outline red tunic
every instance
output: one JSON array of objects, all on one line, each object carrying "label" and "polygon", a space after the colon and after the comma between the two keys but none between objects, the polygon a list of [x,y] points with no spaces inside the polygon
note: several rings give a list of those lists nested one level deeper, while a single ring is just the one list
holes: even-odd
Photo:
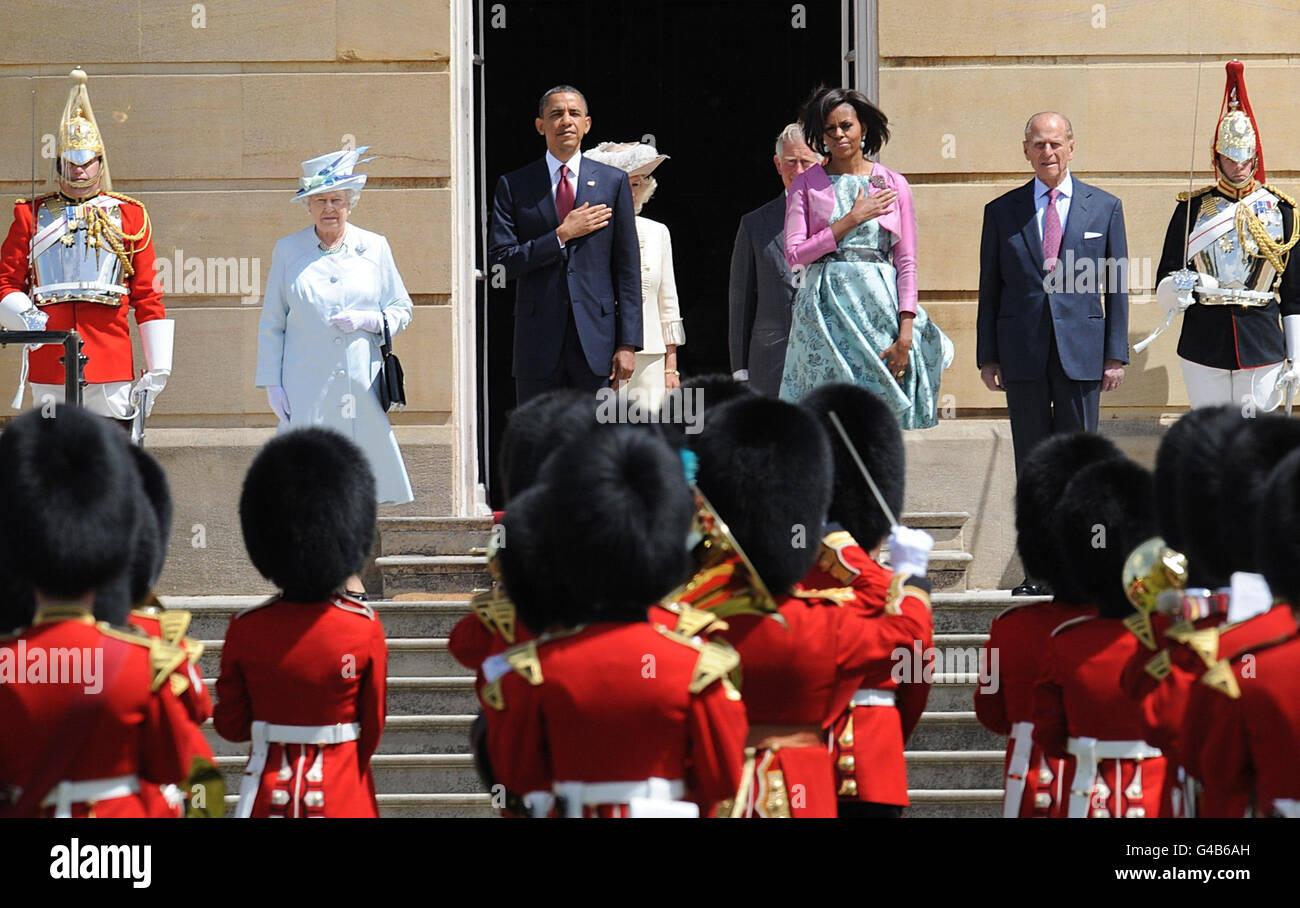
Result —
[{"label": "red tunic", "polygon": [[[727,640],[741,653],[744,687],[757,762],[751,788],[751,813],[763,816],[837,817],[837,790],[834,765],[825,737],[859,689],[883,687],[890,679],[901,654],[910,655],[913,642],[924,638],[931,624],[928,583],[914,578],[901,592],[897,614],[869,615],[864,609],[821,598],[802,598],[796,594],[781,600],[775,615],[738,614],[725,617],[729,627],[714,634]],[[765,749],[764,738],[796,740],[811,733],[817,742]]]},{"label": "red tunic", "polygon": [[[105,304],[69,301],[39,307],[48,317],[46,330],[78,330],[84,340],[85,380],[91,384],[134,380],[132,353],[127,310],[134,310],[137,324],[166,317],[161,290],[155,287],[155,256],[151,231],[133,246],[132,264],[135,274],[125,280],[130,291],[126,305],[110,306]],[[28,201],[15,204],[14,219],[7,237],[0,247],[0,299],[12,292],[30,293],[29,249],[34,230],[32,203]],[[59,360],[65,353],[62,345],[46,344],[31,352],[29,380],[36,383],[61,385],[64,381],[64,370]],[[100,193],[121,200],[122,232],[133,236],[142,230],[146,222],[145,209],[139,202],[114,193]],[[41,196],[38,203],[51,196]]]},{"label": "red tunic", "polygon": [[273,599],[233,616],[223,646],[214,721],[217,732],[229,741],[249,741],[254,720],[284,726],[317,727],[360,724],[357,740],[323,744],[270,744],[251,816],[311,816],[376,817],[378,811],[370,763],[384,728],[386,708],[387,652],[383,627],[372,608],[344,597],[326,601],[307,603]]},{"label": "red tunic", "polygon": [[[974,695],[975,714],[980,723],[994,733],[1009,736],[1017,723],[1033,723],[1034,687],[1043,673],[1046,653],[1052,631],[1066,621],[1095,612],[1091,606],[1052,601],[1045,603],[1018,603],[1003,611],[992,622],[985,648],[987,665],[997,667],[998,684],[987,689],[978,685]],[[1045,756],[1041,747],[1033,742],[1028,755],[1025,782],[1016,815],[1026,818],[1055,816],[1066,795],[1065,778],[1070,768],[1069,761]],[[1004,761],[1004,773],[1010,773],[1015,740],[1010,739]]]},{"label": "red tunic", "polygon": [[[179,650],[137,634],[95,624],[88,611],[60,606],[39,611],[32,626],[0,640],[0,767],[0,789],[40,786],[51,792],[60,781],[83,782],[135,775],[141,789],[180,782],[188,772],[189,756],[185,711],[165,680],[185,659]],[[145,799],[139,793],[71,805],[73,817],[149,817]],[[35,659],[49,664],[53,650],[71,650],[102,655],[102,662],[92,672],[83,667],[75,678],[63,673],[56,684],[52,674],[34,675]],[[53,808],[35,808],[29,816],[52,816]],[[52,778],[47,774],[51,766],[58,771]],[[100,657],[96,655],[86,660],[86,666]]]},{"label": "red tunic", "polygon": [[[1141,645],[1120,619],[1085,617],[1063,623],[1049,636],[1043,674],[1034,691],[1034,739],[1049,758],[1065,759],[1069,739],[1095,739],[1100,742],[1129,742],[1143,746],[1145,733],[1140,704],[1127,696],[1117,682],[1124,667]],[[1163,756],[1102,758],[1098,762],[1086,816],[1158,817],[1166,763]],[[1078,765],[1068,770],[1065,799],[1075,790],[1075,780],[1082,770]]]},{"label": "red tunic", "polygon": [[[1181,752],[1187,774],[1201,783],[1200,804],[1196,815],[1208,817],[1243,817],[1253,804],[1264,805],[1262,812],[1267,815],[1267,802],[1255,799],[1256,793],[1243,784],[1236,768],[1225,774],[1222,755],[1212,750],[1221,746],[1228,716],[1237,712],[1239,705],[1224,689],[1232,687],[1223,676],[1232,672],[1239,692],[1247,672],[1258,678],[1266,646],[1296,635],[1298,628],[1295,616],[1288,604],[1281,604],[1244,622],[1224,626],[1219,636],[1220,662],[1214,667],[1198,674],[1199,683],[1192,684],[1187,695]],[[1279,740],[1284,740],[1282,729],[1287,727],[1279,718]],[[1255,652],[1259,654],[1257,659],[1245,660],[1241,658]],[[1234,718],[1234,735],[1241,730]],[[1232,759],[1240,759],[1239,751]],[[1258,693],[1251,698],[1258,701]]]},{"label": "red tunic", "polygon": [[[551,791],[566,784],[635,783],[655,778],[683,784],[682,799],[697,803],[703,816],[717,804],[734,797],[739,785],[748,725],[740,695],[728,676],[736,667],[736,653],[715,644],[700,643],[647,622],[593,624],[518,646],[484,667],[485,680],[478,688],[488,722],[488,748],[494,773],[507,790],[520,797]],[[625,801],[585,804],[585,816],[626,816]]]},{"label": "red tunic", "polygon": [[[168,627],[163,626],[163,610],[133,609],[128,619],[130,624],[143,630],[148,636],[164,640],[185,650],[187,659],[173,674],[170,684],[184,707],[189,720],[185,732],[188,742],[190,772],[181,790],[182,795],[188,793],[199,779],[199,774],[215,766],[214,754],[200,727],[212,716],[212,701],[197,663],[202,653],[202,645],[183,635],[191,620],[190,614],[182,610],[166,610]],[[150,806],[150,816],[184,816],[184,803],[176,804],[168,800],[163,789],[148,785],[141,792]]]},{"label": "red tunic", "polygon": [[1253,816],[1300,816],[1300,711],[1300,637],[1290,636],[1280,643],[1262,644],[1240,653],[1228,668],[1240,694],[1236,697],[1218,695],[1198,761],[1200,776],[1205,785],[1206,801],[1227,806],[1246,804]]},{"label": "red tunic", "polygon": [[[837,774],[837,794],[840,799],[900,806],[909,805],[905,755],[905,745],[920,720],[930,693],[929,674],[898,672],[875,686],[877,690],[894,692],[895,708],[851,704],[832,724],[833,755]],[[851,604],[875,619],[890,613],[897,606],[887,604],[892,582],[900,587],[910,579],[878,564],[845,530],[833,530],[823,539],[819,557],[801,585],[810,590],[848,586],[857,594]],[[920,670],[933,643],[932,624],[928,612],[922,622],[924,633],[913,642],[913,666]]]}]

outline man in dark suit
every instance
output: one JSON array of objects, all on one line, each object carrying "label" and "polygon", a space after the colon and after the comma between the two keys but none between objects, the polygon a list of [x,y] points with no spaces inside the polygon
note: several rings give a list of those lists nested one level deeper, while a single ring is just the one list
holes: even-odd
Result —
[{"label": "man in dark suit", "polygon": [[783,194],[742,217],[733,247],[729,287],[729,342],[731,367],[735,379],[748,382],[761,394],[774,397],[779,395],[796,287],[784,251],[785,196],[794,178],[822,160],[805,142],[799,124],[787,125],[777,139],[773,161],[785,187]]},{"label": "man in dark suit", "polygon": [[547,142],[546,156],[500,178],[495,193],[488,252],[494,267],[503,266],[507,278],[516,280],[513,372],[519,405],[546,391],[567,386],[592,391],[630,378],[635,367],[634,352],[642,346],[642,312],[640,258],[629,183],[625,172],[582,157],[580,144],[592,125],[584,97],[577,89],[561,85],[544,93],[534,125]]},{"label": "man in dark suit", "polygon": [[[1033,115],[1026,126],[1023,150],[1035,173],[1035,179],[987,204],[984,214],[977,322],[977,361],[988,389],[1006,393],[1017,471],[1035,445],[1050,433],[1098,429],[1100,392],[1119,388],[1128,358],[1128,273],[1126,237],[1121,203],[1117,198],[1070,176],[1068,166],[1075,150],[1071,125],[1061,114],[1046,112]],[[1043,588],[1027,581],[1014,592],[1034,595]]]}]

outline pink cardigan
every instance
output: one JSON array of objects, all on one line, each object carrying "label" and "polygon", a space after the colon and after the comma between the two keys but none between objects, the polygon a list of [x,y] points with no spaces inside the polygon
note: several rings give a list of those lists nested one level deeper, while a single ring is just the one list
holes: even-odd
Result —
[{"label": "pink cardigan", "polygon": [[[833,185],[823,167],[816,165],[794,179],[787,196],[785,222],[785,252],[790,267],[805,266],[834,251],[837,244],[828,222],[835,202]],[[879,217],[880,225],[895,236],[892,255],[897,277],[897,292],[900,312],[915,312],[917,301],[916,268],[916,223],[913,199],[906,178],[876,162],[874,174],[883,177],[887,187],[897,192],[897,198],[890,212]],[[874,186],[868,186],[868,196],[880,191]]]}]

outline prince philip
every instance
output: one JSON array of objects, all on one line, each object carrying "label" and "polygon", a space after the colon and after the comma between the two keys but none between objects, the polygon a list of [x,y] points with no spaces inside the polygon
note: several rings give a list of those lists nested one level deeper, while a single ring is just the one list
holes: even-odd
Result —
[{"label": "prince philip", "polygon": [[534,125],[547,142],[546,156],[499,179],[494,199],[488,254],[494,267],[503,266],[507,278],[516,280],[513,372],[519,404],[555,388],[573,387],[590,392],[631,378],[635,365],[634,353],[642,347],[641,267],[629,180],[623,171],[582,157],[581,142],[592,126],[583,94],[563,84],[544,93]]}]

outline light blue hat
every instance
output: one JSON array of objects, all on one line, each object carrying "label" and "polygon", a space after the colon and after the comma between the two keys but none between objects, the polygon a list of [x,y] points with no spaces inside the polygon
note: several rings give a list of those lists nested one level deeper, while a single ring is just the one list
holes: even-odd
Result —
[{"label": "light blue hat", "polygon": [[290,201],[302,201],[310,196],[324,192],[339,190],[361,191],[368,177],[364,174],[354,174],[353,170],[358,165],[372,161],[373,157],[360,159],[360,155],[367,151],[370,146],[361,146],[354,149],[343,149],[302,162],[303,175],[300,179],[300,189]]}]

